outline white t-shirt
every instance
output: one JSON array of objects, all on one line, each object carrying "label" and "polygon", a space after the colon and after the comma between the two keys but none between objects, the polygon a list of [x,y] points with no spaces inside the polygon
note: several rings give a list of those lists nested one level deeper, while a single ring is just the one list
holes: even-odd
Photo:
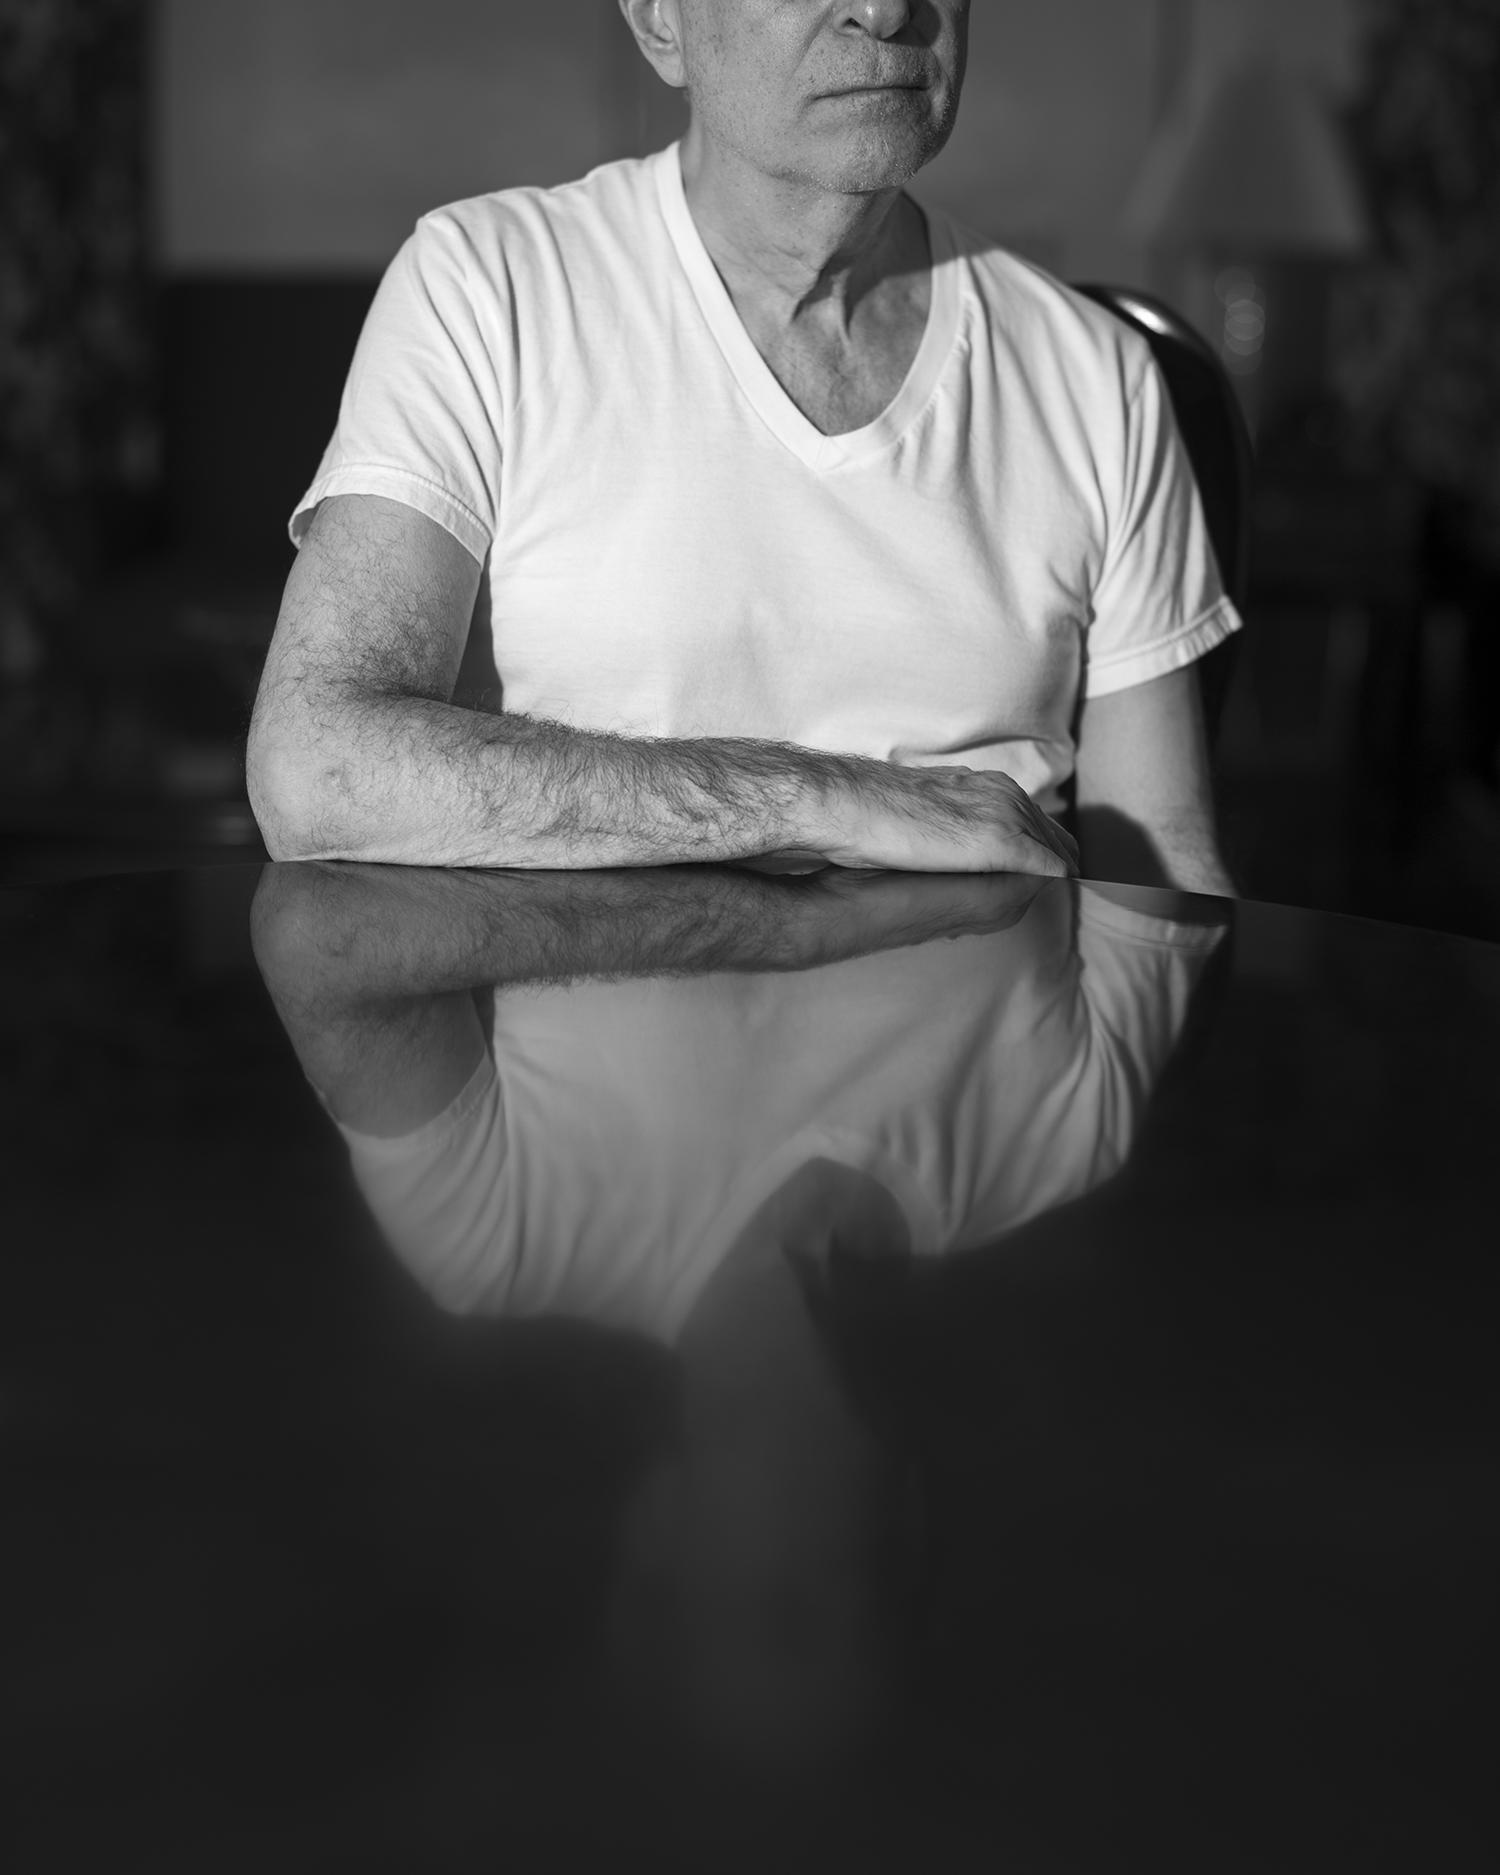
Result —
[{"label": "white t-shirt", "polygon": [[1236,629],[1162,382],[1144,341],[1112,315],[931,209],[932,291],[927,328],[907,377],[887,410],[856,432],[825,437],[786,395],[749,337],[692,222],[675,145],[649,158],[611,163],[562,188],[512,188],[425,215],[386,273],[357,348],[332,442],[290,525],[296,541],[323,497],[363,492],[401,500],[441,524],[484,564],[504,709],[636,737],[753,736],[907,762],[1003,769],[1052,812],[1073,766],[1076,699],[1126,688],[1191,662]]},{"label": "white t-shirt", "polygon": [[1192,991],[1223,932],[1149,917],[1083,886],[1049,885],[1012,930],[856,958],[808,971],[508,988],[496,995],[493,1050],[449,1108],[406,1137],[377,1139],[343,1127],[358,1184],[396,1254],[442,1305],[458,1314],[567,1315],[673,1342],[698,1296],[758,1208],[810,1160],[825,1158],[876,1178],[902,1206],[915,1254],[929,1258],[989,1244],[1033,1217],[1089,1191],[1125,1163],[1159,1071],[1181,1030]]}]

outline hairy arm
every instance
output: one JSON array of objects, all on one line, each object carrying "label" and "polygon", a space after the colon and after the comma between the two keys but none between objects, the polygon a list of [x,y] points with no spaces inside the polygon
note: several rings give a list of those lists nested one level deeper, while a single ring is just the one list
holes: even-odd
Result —
[{"label": "hairy arm", "polygon": [[1077,764],[1077,811],[1083,873],[1091,879],[1233,897],[1236,889],[1219,850],[1209,762],[1196,671],[1187,667],[1166,676],[1085,702],[1080,725]]},{"label": "hairy arm", "polygon": [[917,876],[828,872],[812,880],[776,881],[729,869],[685,868],[628,871],[503,873],[322,864],[282,864],[263,872],[251,916],[255,956],[305,1071],[339,1120],[364,1131],[410,1131],[456,1096],[485,1046],[472,991],[527,982],[690,974],[727,970],[795,970],[947,936],[1002,930],[1019,921],[1044,882],[1020,875]]},{"label": "hairy arm", "polygon": [[1016,871],[1059,877],[1074,869],[1073,843],[1008,776],[957,769],[922,769],[750,739],[632,740],[522,717],[465,710],[451,701],[481,572],[473,558],[439,526],[402,504],[371,496],[345,496],[321,504],[291,572],[257,700],[247,757],[251,798],[269,849],[277,858],[348,858],[397,864],[538,868],[620,867],[744,859],[784,850],[807,852],[838,864],[934,871]]}]

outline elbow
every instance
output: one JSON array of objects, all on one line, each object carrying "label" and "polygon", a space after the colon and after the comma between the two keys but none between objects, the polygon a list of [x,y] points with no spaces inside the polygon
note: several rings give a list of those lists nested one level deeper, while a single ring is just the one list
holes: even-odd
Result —
[{"label": "elbow", "polygon": [[348,995],[350,976],[360,953],[362,896],[338,870],[310,864],[282,864],[264,867],[251,905],[250,930],[253,956],[281,1015],[304,1026],[320,1022]]},{"label": "elbow", "polygon": [[246,753],[246,784],[249,801],[268,852],[276,862],[352,857],[349,832],[330,809],[339,796],[336,767],[329,765],[311,739],[299,735],[293,725],[278,721],[258,710],[252,722]]},{"label": "elbow", "polygon": [[308,976],[309,961],[318,959],[322,948],[317,941],[317,880],[309,876],[312,869],[298,866],[272,866],[262,872],[252,904],[250,926],[252,950],[261,973],[280,1003],[283,986],[303,984]]},{"label": "elbow", "polygon": [[284,738],[258,720],[253,722],[246,752],[246,785],[250,804],[267,850],[274,861],[317,858],[314,834],[314,790],[308,783],[306,760],[300,759]]}]

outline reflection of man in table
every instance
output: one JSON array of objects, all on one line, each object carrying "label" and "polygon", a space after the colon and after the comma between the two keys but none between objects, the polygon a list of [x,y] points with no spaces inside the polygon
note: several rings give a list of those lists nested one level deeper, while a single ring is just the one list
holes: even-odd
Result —
[{"label": "reflection of man in table", "polygon": [[[534,876],[294,867],[267,873],[257,915],[263,964],[305,1068],[350,1143],[357,1177],[401,1256],[444,1305],[460,1312],[576,1314],[673,1342],[749,1219],[814,1166],[832,1218],[842,1194],[873,1191],[891,1252],[922,1260],[979,1248],[1092,1188],[1121,1166],[1218,929],[1134,910],[1127,893],[1010,876],[826,875],[791,885],[722,870]],[[487,1016],[470,992],[493,985]]]},{"label": "reflection of man in table", "polygon": [[[625,1522],[615,1632],[633,1673],[728,1730],[732,1750],[771,1739],[794,1756],[860,1729],[912,1563],[911,1469],[893,1460],[842,1386],[813,1303],[853,1267],[889,1276],[984,1246],[1100,1184],[1122,1165],[1219,931],[1140,912],[1125,898],[1032,880],[828,876],[792,886],[719,871],[515,877],[291,867],[268,872],[258,907],[258,953],[302,1061],[347,1140],[359,1186],[406,1267],[448,1308],[465,1315],[566,1317],[644,1336],[672,1349],[682,1374],[682,1448],[652,1467]],[[485,972],[499,979],[487,1020],[468,992]]]},{"label": "reflection of man in table", "polygon": [[[300,546],[263,680],[250,747],[251,793],[273,852],[411,863],[568,867],[735,860],[791,849],[848,865],[1063,873],[1075,850],[1054,818],[1075,779],[1085,872],[1130,877],[1121,837],[1159,879],[1188,889],[1228,890],[1215,841],[1193,662],[1234,629],[1161,381],[1143,343],[1108,314],[903,193],[951,132],[964,70],[968,0],[621,0],[639,47],[666,82],[688,89],[692,122],[679,147],[601,168],[565,188],[504,190],[426,215],[391,266],[369,317],[327,454],[291,525]],[[451,701],[472,616],[488,620],[502,693],[493,712]]]}]

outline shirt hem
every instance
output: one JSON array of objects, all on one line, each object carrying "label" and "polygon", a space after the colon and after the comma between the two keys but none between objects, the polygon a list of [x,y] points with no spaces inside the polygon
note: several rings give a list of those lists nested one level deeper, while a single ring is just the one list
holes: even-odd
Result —
[{"label": "shirt hem", "polygon": [[487,1050],[462,1088],[441,1110],[416,1127],[397,1135],[375,1135],[349,1126],[330,1114],[353,1155],[362,1161],[401,1165],[443,1146],[464,1129],[498,1083],[494,1060]]}]

